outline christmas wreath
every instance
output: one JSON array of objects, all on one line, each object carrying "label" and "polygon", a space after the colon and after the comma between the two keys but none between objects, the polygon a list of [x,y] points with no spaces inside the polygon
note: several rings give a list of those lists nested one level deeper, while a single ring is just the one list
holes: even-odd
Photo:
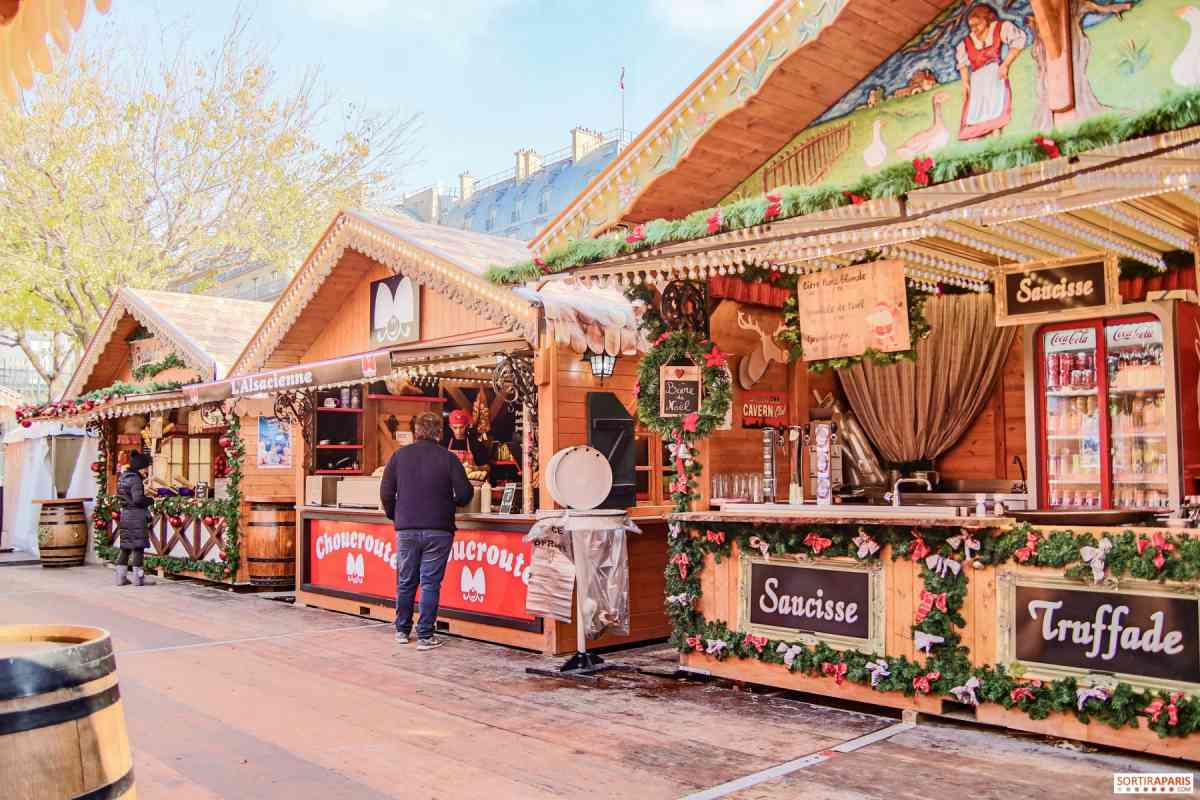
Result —
[{"label": "christmas wreath", "polygon": [[[667,331],[659,335],[650,351],[644,355],[639,365],[638,382],[635,388],[639,420],[646,428],[662,437],[669,445],[676,476],[671,485],[671,498],[676,511],[687,511],[695,495],[696,479],[702,471],[692,446],[695,442],[707,437],[723,420],[731,402],[731,390],[725,356],[715,344],[693,331]],[[662,367],[688,361],[701,368],[701,401],[698,410],[679,417],[664,417],[660,415],[660,374]]]}]

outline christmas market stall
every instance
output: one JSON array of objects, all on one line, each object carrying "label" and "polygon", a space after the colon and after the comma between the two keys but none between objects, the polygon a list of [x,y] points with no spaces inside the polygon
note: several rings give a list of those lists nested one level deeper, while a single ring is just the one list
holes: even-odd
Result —
[{"label": "christmas market stall", "polygon": [[[413,440],[413,417],[431,411],[445,419],[445,444],[463,460],[476,497],[457,517],[457,533],[442,592],[439,626],[453,633],[555,654],[575,647],[574,626],[526,611],[532,544],[524,540],[539,511],[553,507],[540,472],[540,463],[561,448],[588,443],[588,397],[613,420],[601,424],[633,427],[631,390],[638,351],[637,306],[618,292],[564,287],[496,287],[481,276],[490,264],[530,256],[521,242],[423,223],[386,212],[345,211],[334,220],[245,348],[225,380],[186,388],[196,404],[258,402],[267,408],[250,427],[260,433],[257,448],[247,438],[246,459],[264,469],[285,468],[294,481],[296,598],[307,605],[383,619],[393,616],[396,579],[394,533],[378,499],[381,474],[393,451]],[[667,543],[661,478],[646,471],[636,493],[633,457],[640,443],[631,437],[606,451],[627,468],[627,484],[613,502],[636,508],[644,533],[629,546],[631,585],[629,634],[600,637],[600,646],[666,637],[670,630],[662,604]],[[285,442],[290,458],[278,458],[278,442]]]},{"label": "christmas market stall", "polygon": [[[640,361],[635,389],[639,424],[672,445],[683,479],[672,482],[666,602],[683,668],[725,677],[1200,761],[1200,532],[1198,528],[1200,328],[1195,254],[1200,222],[1195,155],[1200,146],[1200,94],[1171,59],[1185,58],[1187,3],[972,3],[864,2],[809,4],[777,1],[532,241],[535,257],[489,270],[497,286],[540,280],[622,292],[647,307],[642,326],[652,345]],[[1129,36],[1170,31],[1163,59],[1143,59]],[[762,434],[752,450],[745,427]]]},{"label": "christmas market stall", "polygon": [[[147,569],[243,586],[252,583],[247,551],[255,548],[240,523],[247,510],[247,502],[262,479],[253,466],[243,465],[242,421],[220,405],[200,406],[184,393],[185,387],[224,376],[271,306],[264,303],[159,291],[122,289],[104,315],[61,399],[45,406],[20,408],[21,425],[34,427],[55,419],[84,428],[95,445],[95,457],[88,460],[95,486],[90,495],[91,550],[104,561],[116,557],[114,535],[120,510],[115,494],[116,479],[135,449],[148,454],[152,463],[147,485],[156,498],[151,514],[150,546],[146,554]],[[281,485],[290,492],[292,484],[288,479]]]}]

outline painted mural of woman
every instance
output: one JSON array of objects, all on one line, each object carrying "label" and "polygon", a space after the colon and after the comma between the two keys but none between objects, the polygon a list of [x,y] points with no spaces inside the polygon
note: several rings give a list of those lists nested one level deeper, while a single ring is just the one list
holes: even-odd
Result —
[{"label": "painted mural of woman", "polygon": [[1036,102],[1031,122],[1033,130],[1048,131],[1067,124],[1080,122],[1094,116],[1112,110],[1100,102],[1093,92],[1087,72],[1091,51],[1091,43],[1082,26],[1083,18],[1089,14],[1105,15],[1122,13],[1132,8],[1133,3],[1126,2],[1103,4],[1089,0],[1067,0],[1066,13],[1071,45],[1071,79],[1075,107],[1066,112],[1053,112],[1050,107],[1050,69],[1044,37],[1038,29],[1036,18],[1032,15],[1026,18],[1026,23],[1035,35],[1031,51],[1037,69]]},{"label": "painted mural of woman", "polygon": [[996,11],[988,4],[979,4],[972,8],[967,17],[968,34],[956,47],[956,63],[963,82],[963,107],[960,119],[959,140],[970,140],[1001,132],[1011,119],[1012,95],[1008,69],[1027,43],[1027,36],[1021,28],[1008,21],[1001,21]]}]

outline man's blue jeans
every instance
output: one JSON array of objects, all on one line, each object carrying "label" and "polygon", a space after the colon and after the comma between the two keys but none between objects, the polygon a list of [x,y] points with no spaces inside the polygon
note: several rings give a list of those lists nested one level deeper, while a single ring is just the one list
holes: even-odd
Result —
[{"label": "man's blue jeans", "polygon": [[417,624],[417,638],[422,639],[431,637],[434,632],[438,608],[440,589],[450,553],[453,536],[451,532],[440,530],[407,529],[396,531],[397,543],[397,591],[395,627],[398,633],[411,634],[414,602],[418,584],[420,588],[420,612]]}]

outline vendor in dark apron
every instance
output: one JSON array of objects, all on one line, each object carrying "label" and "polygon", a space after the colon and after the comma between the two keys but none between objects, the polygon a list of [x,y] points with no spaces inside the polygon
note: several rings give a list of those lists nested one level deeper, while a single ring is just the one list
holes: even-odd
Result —
[{"label": "vendor in dark apron", "polygon": [[468,473],[487,469],[491,459],[489,448],[477,439],[474,432],[470,430],[471,418],[467,412],[456,409],[449,414],[450,435],[444,445],[461,460]]}]

